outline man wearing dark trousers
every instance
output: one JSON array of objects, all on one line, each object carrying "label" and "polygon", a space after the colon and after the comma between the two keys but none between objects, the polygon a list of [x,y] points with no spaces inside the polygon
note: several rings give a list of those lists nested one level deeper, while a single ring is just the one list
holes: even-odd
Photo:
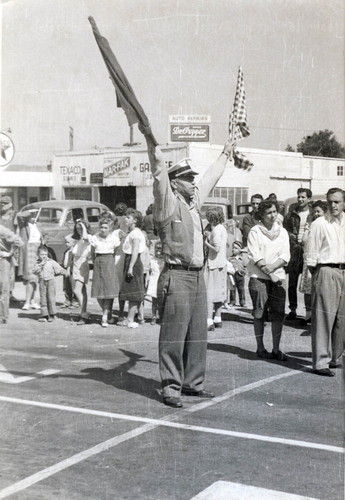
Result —
[{"label": "man wearing dark trousers", "polygon": [[312,221],[312,209],[310,205],[312,198],[312,193],[310,189],[306,188],[299,188],[297,191],[297,205],[284,217],[283,226],[289,234],[291,258],[288,267],[289,280],[288,285],[288,293],[290,313],[285,318],[290,321],[296,319],[297,301],[297,292],[298,280],[303,268],[303,237],[304,231],[308,229]]},{"label": "man wearing dark trousers", "polygon": [[144,134],[147,142],[149,158],[154,179],[153,189],[154,199],[153,214],[162,243],[162,252],[166,261],[158,282],[158,297],[160,308],[161,326],[159,342],[159,364],[164,404],[176,408],[182,407],[181,394],[205,398],[213,398],[214,394],[204,389],[204,382],[206,363],[207,337],[207,306],[204,276],[204,256],[203,233],[199,209],[222,174],[232,149],[230,142],[225,144],[223,151],[214,164],[209,167],[196,183],[194,178],[197,174],[191,167],[191,162],[187,158],[167,169],[159,149],[152,140],[149,128],[138,127]]}]

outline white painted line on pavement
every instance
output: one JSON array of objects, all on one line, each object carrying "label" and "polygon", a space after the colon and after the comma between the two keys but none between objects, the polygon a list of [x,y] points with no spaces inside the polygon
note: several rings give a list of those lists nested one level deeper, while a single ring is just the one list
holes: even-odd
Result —
[{"label": "white painted line on pavement", "polygon": [[187,415],[211,406],[240,394],[256,388],[293,375],[304,373],[300,371],[290,371],[282,374],[267,378],[230,391],[220,396],[174,413],[173,415],[168,415],[159,420],[145,418],[87,409],[20,399],[0,396],[0,401],[20,404],[76,413],[87,414],[103,417],[120,419],[129,421],[146,422],[146,425],[133,430],[111,439],[84,451],[28,477],[0,491],[0,499],[6,498],[15,493],[23,490],[65,469],[90,457],[116,446],[137,436],[161,426],[180,428],[188,430],[196,430],[200,432],[211,432],[217,434],[227,433],[229,436],[266,441],[268,440],[279,440],[270,442],[298,446],[316,448],[325,451],[332,451],[340,453],[345,451],[341,448],[319,444],[275,438],[221,430],[217,429],[211,429],[204,427],[190,426],[186,424],[177,424],[176,421]]},{"label": "white painted line on pavement", "polygon": [[275,490],[271,490],[264,488],[224,481],[217,481],[203,491],[196,495],[190,500],[264,500],[316,500],[318,499],[293,494]]},{"label": "white painted line on pavement", "polygon": [[76,464],[116,446],[121,443],[154,429],[157,426],[148,424],[108,440],[93,447],[83,451],[69,458],[36,473],[0,491],[0,499],[6,498],[14,494],[24,490],[37,483],[51,476]]},{"label": "white painted line on pavement", "polygon": [[37,372],[37,375],[40,375],[47,376],[55,374],[61,372],[61,370],[51,369],[47,369],[42,371]]},{"label": "white painted line on pavement", "polygon": [[5,356],[12,356],[30,358],[37,359],[56,360],[57,356],[48,355],[25,352],[14,350],[0,349],[0,355]]},{"label": "white painted line on pavement", "polygon": [[46,376],[58,373],[62,370],[48,369],[44,370],[37,373],[31,376],[15,376],[9,372],[7,370],[4,366],[0,364],[0,382],[8,384],[12,384],[12,385],[21,383],[39,378],[43,376]]},{"label": "white painted line on pavement", "polygon": [[[12,403],[18,403],[24,405],[40,407],[40,408],[53,409],[75,413],[91,415],[113,419],[151,424],[157,427],[161,426],[166,427],[175,428],[193,431],[227,436],[261,441],[315,449],[331,452],[340,453],[344,453],[343,448],[322,444],[282,438],[278,438],[269,436],[246,433],[221,429],[178,423],[167,419],[154,419],[143,417],[88,409],[40,402],[0,396],[0,401],[4,401]],[[174,415],[180,420],[182,411]],[[186,413],[190,413],[193,408],[185,409]],[[200,407],[205,405],[194,405]]]}]

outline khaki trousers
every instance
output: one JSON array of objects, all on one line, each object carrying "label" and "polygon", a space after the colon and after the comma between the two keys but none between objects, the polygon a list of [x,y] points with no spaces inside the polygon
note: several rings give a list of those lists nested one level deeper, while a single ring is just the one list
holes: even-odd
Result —
[{"label": "khaki trousers", "polygon": [[328,367],[329,362],[340,364],[342,354],[344,350],[345,328],[345,270],[324,266],[318,266],[315,271],[312,277],[312,313],[311,322],[312,350],[313,368],[318,370]]},{"label": "khaki trousers", "polygon": [[178,397],[181,393],[182,388],[198,391],[202,391],[205,374],[207,343],[207,309],[206,290],[203,271],[170,270],[165,268],[160,275],[158,283],[158,298],[160,311],[161,327],[159,341],[159,365],[162,384],[163,397]]}]

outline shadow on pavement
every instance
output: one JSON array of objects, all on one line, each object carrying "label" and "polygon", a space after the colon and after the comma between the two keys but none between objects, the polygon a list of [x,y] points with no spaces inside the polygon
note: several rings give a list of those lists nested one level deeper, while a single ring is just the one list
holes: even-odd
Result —
[{"label": "shadow on pavement", "polygon": [[288,358],[287,362],[283,362],[276,360],[272,359],[268,359],[258,358],[255,352],[251,351],[235,346],[231,346],[226,344],[214,343],[208,343],[208,349],[214,351],[232,354],[236,355],[241,358],[253,361],[262,361],[278,365],[287,367],[292,370],[309,371],[308,366],[305,365],[311,365],[311,362],[300,358],[298,356],[308,355],[311,356],[311,353],[288,353]]},{"label": "shadow on pavement", "polygon": [[146,359],[141,359],[145,356],[119,348],[129,359],[123,363],[111,369],[106,369],[99,367],[86,368],[80,371],[81,375],[58,374],[49,376],[49,378],[58,378],[85,379],[94,380],[121,390],[137,394],[160,402],[159,393],[161,386],[159,380],[148,378],[129,372],[139,362],[143,362],[153,364],[157,364],[157,362]]},{"label": "shadow on pavement", "polygon": [[250,318],[243,317],[242,315],[228,312],[229,311],[222,311],[222,320],[225,321],[234,321],[240,323],[252,324],[253,322],[253,320],[250,316]]}]

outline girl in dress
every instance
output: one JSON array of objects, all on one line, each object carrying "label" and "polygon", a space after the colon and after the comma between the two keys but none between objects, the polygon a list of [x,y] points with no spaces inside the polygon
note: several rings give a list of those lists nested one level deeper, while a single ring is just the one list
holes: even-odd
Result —
[{"label": "girl in dress", "polygon": [[99,225],[99,232],[90,238],[91,246],[91,252],[93,263],[93,278],[91,292],[91,297],[97,298],[99,304],[102,310],[102,319],[101,323],[102,327],[108,327],[108,317],[111,316],[113,301],[117,293],[117,281],[114,257],[115,249],[120,246],[120,240],[116,231],[112,232],[113,226],[113,221],[111,217],[104,215],[100,218]]},{"label": "girl in dress", "polygon": [[89,279],[89,260],[91,253],[90,236],[90,227],[87,221],[83,219],[78,219],[75,224],[72,237],[75,242],[72,252],[73,259],[72,260],[72,276],[74,284],[74,289],[73,291],[78,301],[80,308],[80,316],[77,325],[83,325],[88,321],[87,306],[87,291],[86,286]]},{"label": "girl in dress", "polygon": [[207,322],[209,331],[213,331],[215,327],[222,328],[221,311],[223,304],[226,300],[227,292],[227,261],[226,257],[227,241],[227,232],[223,224],[224,220],[223,212],[220,207],[212,207],[206,211],[206,217],[210,225],[210,231],[205,231],[206,238],[205,243],[208,253],[205,272],[205,278],[207,293],[207,301],[208,317]]},{"label": "girl in dress", "polygon": [[128,328],[138,328],[138,323],[134,321],[134,317],[144,299],[145,293],[143,271],[143,265],[140,254],[144,252],[146,247],[145,238],[141,230],[143,219],[141,212],[131,208],[126,210],[126,222],[129,232],[126,237],[123,246],[123,251],[125,255],[123,280],[119,297],[120,302],[128,300],[129,303],[127,321]]}]

